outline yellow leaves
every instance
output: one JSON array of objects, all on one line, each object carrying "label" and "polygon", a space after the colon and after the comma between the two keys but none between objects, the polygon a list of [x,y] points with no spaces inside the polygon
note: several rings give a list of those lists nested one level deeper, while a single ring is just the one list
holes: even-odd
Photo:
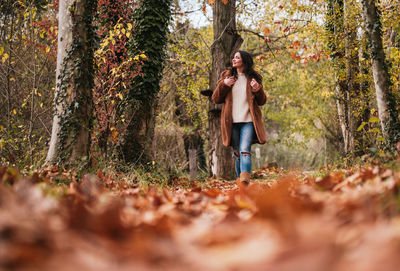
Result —
[{"label": "yellow leaves", "polygon": [[122,93],[118,93],[117,96],[118,98],[119,96],[120,100],[123,100],[123,94]]},{"label": "yellow leaves", "polygon": [[50,47],[46,47],[45,52],[48,53],[50,52]]},{"label": "yellow leaves", "polygon": [[385,140],[382,136],[378,136],[377,139],[377,141],[382,142],[386,141]]},{"label": "yellow leaves", "polygon": [[10,56],[6,53],[4,53],[2,59],[1,58],[2,63],[5,63],[9,57]]},{"label": "yellow leaves", "polygon": [[378,118],[374,116],[375,117],[371,117],[369,120],[370,124],[371,123],[379,122],[380,121],[379,118]]},{"label": "yellow leaves", "polygon": [[114,46],[116,45],[119,40],[120,40],[125,36],[130,39],[131,33],[132,28],[133,30],[133,25],[130,23],[127,24],[127,28],[125,28],[123,24],[119,22],[122,20],[119,20],[117,24],[112,28],[114,29],[109,30],[108,35],[101,41],[100,46],[97,50],[96,49],[95,56],[96,58],[100,58],[101,60],[105,60],[102,56],[109,50],[111,49],[107,48],[110,44],[110,43]]},{"label": "yellow leaves", "polygon": [[331,91],[324,89],[326,90],[321,91],[321,96],[325,98],[329,98],[333,96],[333,93]]},{"label": "yellow leaves", "polygon": [[112,127],[110,128],[111,132],[112,140],[115,144],[118,140],[118,137],[119,133],[117,129],[115,128],[117,127]]},{"label": "yellow leaves", "polygon": [[147,60],[147,56],[146,55],[142,53],[143,54],[137,55],[133,58],[134,61],[138,61],[142,59],[143,60]]},{"label": "yellow leaves", "polygon": [[4,48],[2,47],[0,47],[0,57],[4,52]]},{"label": "yellow leaves", "polygon": [[362,122],[362,124],[358,127],[356,131],[361,131],[367,123],[366,122]]},{"label": "yellow leaves", "polygon": [[14,110],[12,111],[15,116],[17,113],[16,109],[12,109]]},{"label": "yellow leaves", "polygon": [[[2,137],[0,140],[0,148],[4,148],[6,142],[5,141]],[[3,128],[3,126],[0,127]]]}]

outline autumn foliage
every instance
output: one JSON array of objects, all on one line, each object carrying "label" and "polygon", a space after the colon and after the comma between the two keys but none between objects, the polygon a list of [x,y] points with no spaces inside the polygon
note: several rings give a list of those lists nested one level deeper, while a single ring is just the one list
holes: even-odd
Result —
[{"label": "autumn foliage", "polygon": [[[0,171],[0,241],[1,245],[0,262],[1,268],[16,270],[155,270],[287,270],[395,270],[399,266],[398,193],[400,173],[377,166],[365,168],[334,172],[322,178],[316,178],[296,173],[274,180],[257,181],[246,187],[237,187],[236,183],[220,180],[210,180],[204,183],[178,178],[169,178],[162,187],[151,186],[143,188],[135,177],[128,180],[122,176],[109,176],[100,171],[94,176],[86,175],[80,180],[73,179],[74,174],[53,167],[23,178],[15,169],[2,167]],[[267,176],[273,169],[264,169],[257,172],[257,176]]]}]

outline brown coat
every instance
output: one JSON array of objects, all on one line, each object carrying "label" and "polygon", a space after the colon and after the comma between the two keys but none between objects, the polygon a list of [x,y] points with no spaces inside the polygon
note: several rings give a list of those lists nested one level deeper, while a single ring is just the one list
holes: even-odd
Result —
[{"label": "brown coat", "polygon": [[[231,144],[232,122],[233,124],[232,115],[232,87],[227,86],[223,82],[225,78],[230,76],[231,74],[230,70],[226,70],[222,72],[216,88],[213,93],[212,98],[213,102],[217,104],[224,103],[221,114],[221,130],[223,145],[226,146],[230,146]],[[264,125],[262,120],[262,116],[261,111],[259,107],[266,103],[266,96],[262,85],[258,91],[254,90],[250,85],[251,78],[247,78],[247,85],[246,90],[247,98],[252,119],[255,128],[256,136],[253,142],[254,143],[264,144],[266,141],[266,133]]]}]

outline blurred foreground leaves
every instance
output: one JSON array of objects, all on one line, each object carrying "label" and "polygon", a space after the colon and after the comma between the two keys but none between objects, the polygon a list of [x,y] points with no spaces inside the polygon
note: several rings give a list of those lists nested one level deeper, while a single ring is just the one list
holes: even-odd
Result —
[{"label": "blurred foreground leaves", "polygon": [[[399,195],[400,173],[375,166],[334,172],[324,177],[314,178],[301,173],[287,174],[277,180],[257,181],[246,187],[237,186],[234,182],[219,180],[209,180],[205,182],[190,182],[182,178],[174,178],[164,181],[170,185],[142,187],[134,180],[122,181],[98,171],[96,176],[85,175],[81,180],[74,179],[73,174],[52,167],[28,177],[21,176],[15,169],[0,167],[0,270],[189,270],[223,270],[396,270],[400,264],[400,238]],[[254,174],[258,177],[280,172],[274,169],[263,169]]]}]

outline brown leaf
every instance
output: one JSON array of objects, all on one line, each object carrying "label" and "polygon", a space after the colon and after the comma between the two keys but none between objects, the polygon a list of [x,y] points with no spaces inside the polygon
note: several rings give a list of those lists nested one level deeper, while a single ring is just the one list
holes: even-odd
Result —
[{"label": "brown leaf", "polygon": [[202,192],[203,194],[209,197],[215,198],[222,194],[222,191],[220,189],[214,188],[210,188],[212,189],[204,190]]},{"label": "brown leaf", "polygon": [[332,190],[337,184],[341,183],[344,179],[343,172],[337,171],[333,173],[325,176],[325,177],[317,179],[315,182],[317,186],[322,188],[325,190]]}]

